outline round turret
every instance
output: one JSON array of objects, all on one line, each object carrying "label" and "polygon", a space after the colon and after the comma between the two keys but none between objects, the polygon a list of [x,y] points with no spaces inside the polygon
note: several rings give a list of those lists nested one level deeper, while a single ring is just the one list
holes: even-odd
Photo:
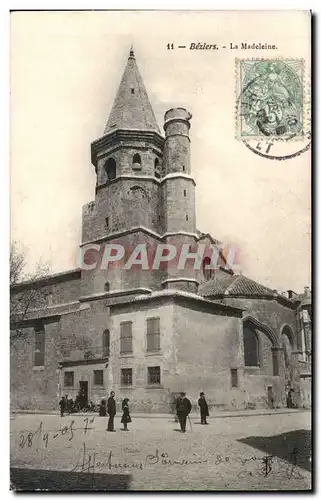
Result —
[{"label": "round turret", "polygon": [[172,136],[177,134],[182,135],[189,137],[189,132],[190,124],[189,122],[192,117],[191,113],[190,113],[184,108],[177,107],[179,108],[173,108],[169,110],[165,113],[164,120],[164,129],[166,137]]}]

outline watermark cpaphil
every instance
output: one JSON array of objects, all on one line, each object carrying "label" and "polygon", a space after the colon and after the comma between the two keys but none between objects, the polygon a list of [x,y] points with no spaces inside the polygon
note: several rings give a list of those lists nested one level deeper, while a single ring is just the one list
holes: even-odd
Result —
[{"label": "watermark cpaphil", "polygon": [[142,270],[151,271],[162,270],[173,268],[180,270],[192,269],[196,270],[217,269],[221,267],[235,271],[240,271],[240,263],[239,259],[240,253],[239,248],[235,245],[191,243],[155,243],[155,244],[143,242],[135,245],[125,245],[119,242],[115,243],[104,243],[100,244],[90,243],[81,247],[78,257],[78,268],[88,271],[98,269],[109,270],[118,268],[129,271]]}]

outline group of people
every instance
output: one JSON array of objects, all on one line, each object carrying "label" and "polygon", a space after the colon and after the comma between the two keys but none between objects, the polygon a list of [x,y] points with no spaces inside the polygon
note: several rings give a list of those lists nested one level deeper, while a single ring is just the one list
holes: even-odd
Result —
[{"label": "group of people", "polygon": [[[115,432],[114,427],[114,420],[116,413],[115,391],[111,391],[110,396],[107,401],[107,405],[104,399],[101,400],[99,411],[99,416],[109,416],[107,428],[106,430],[110,432]],[[184,392],[182,392],[176,402],[176,411],[182,432],[186,433],[186,422],[192,407],[191,403]],[[206,419],[209,416],[208,405],[206,401],[204,392],[201,392],[198,401],[198,405],[200,409],[201,423],[207,425],[208,423]],[[121,423],[124,425],[123,430],[128,431],[127,424],[132,421],[130,416],[129,407],[129,399],[125,398],[122,402],[122,412]]]},{"label": "group of people", "polygon": [[[116,409],[115,392],[111,390],[110,396],[107,401],[107,408],[106,405],[106,401],[102,398],[99,408],[99,416],[107,416],[107,412],[109,416],[107,428],[106,430],[110,432],[115,432],[114,427],[114,420],[116,413]],[[123,423],[123,431],[129,431],[127,424],[131,422],[131,419],[129,411],[129,399],[125,397],[122,403],[122,411],[123,413],[121,419],[121,423]]]},{"label": "group of people", "polygon": [[[99,416],[109,416],[107,427],[106,431],[115,432],[114,425],[114,419],[116,415],[116,409],[115,392],[112,390],[106,404],[106,400],[102,399],[99,406]],[[192,404],[183,391],[181,393],[176,402],[176,412],[180,424],[181,432],[186,433],[186,422],[192,408]],[[208,423],[206,419],[209,416],[208,405],[206,401],[204,392],[201,392],[198,401],[198,405],[200,409],[201,424],[207,425]],[[132,420],[131,419],[129,408],[129,398],[124,398],[122,402],[122,413],[121,422],[124,426],[122,430],[127,431],[129,430],[127,426]],[[66,411],[69,415],[72,411],[73,402],[67,395],[62,397],[60,403],[59,401],[61,416],[63,416]]]},{"label": "group of people", "polygon": [[81,411],[96,411],[96,407],[93,402],[88,403],[86,404],[82,404],[82,403],[79,396],[76,396],[76,398],[74,402],[73,399],[68,397],[68,395],[64,395],[61,399],[59,403],[61,416],[62,418],[66,412],[69,415],[76,412]]},{"label": "group of people", "polygon": [[68,395],[64,396],[63,395],[59,403],[60,409],[60,414],[62,418],[64,415],[64,413],[68,413],[69,415],[72,413],[74,404],[73,400],[68,398]]},{"label": "group of people", "polygon": [[[176,411],[178,419],[180,424],[181,432],[186,433],[186,423],[192,408],[191,401],[187,398],[185,393],[181,392],[180,396],[176,402]],[[208,405],[206,401],[204,392],[201,392],[198,401],[198,405],[200,409],[201,423],[203,425],[207,425],[208,423],[206,419],[209,416]]]}]

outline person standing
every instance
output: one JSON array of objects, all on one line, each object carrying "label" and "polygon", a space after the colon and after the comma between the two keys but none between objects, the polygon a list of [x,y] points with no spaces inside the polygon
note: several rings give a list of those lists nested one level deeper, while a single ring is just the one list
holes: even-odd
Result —
[{"label": "person standing", "polygon": [[200,408],[201,424],[207,425],[208,423],[205,418],[209,416],[208,405],[205,398],[204,392],[202,392],[200,393],[200,397],[198,400],[198,405]]},{"label": "person standing", "polygon": [[273,388],[272,386],[268,386],[268,407],[272,409],[274,409],[274,402],[275,400],[274,395]]},{"label": "person standing", "polygon": [[68,415],[71,415],[72,411],[73,411],[74,403],[72,398],[71,398],[66,401],[68,401],[67,405]]},{"label": "person standing", "polygon": [[66,396],[65,394],[65,410],[70,416],[70,401],[67,394]]},{"label": "person standing", "polygon": [[294,389],[292,388],[290,388],[287,394],[286,400],[287,406],[287,408],[293,408],[295,407],[293,399],[294,395]]},{"label": "person standing", "polygon": [[106,403],[105,399],[102,399],[99,406],[99,416],[106,416]]},{"label": "person standing", "polygon": [[64,416],[64,412],[66,407],[66,401],[64,396],[63,395],[59,403],[60,409],[60,414],[62,418]]},{"label": "person standing", "polygon": [[111,391],[110,396],[108,399],[107,406],[107,411],[109,415],[109,417],[107,431],[114,432],[115,432],[114,427],[114,418],[116,414],[116,410],[115,393],[114,391]]},{"label": "person standing", "polygon": [[128,431],[127,424],[131,422],[131,419],[129,411],[129,404],[128,406],[129,399],[127,398],[125,398],[122,403],[122,406],[123,414],[120,422],[124,424],[124,431]]},{"label": "person standing", "polygon": [[181,391],[180,397],[177,399],[176,408],[177,415],[180,423],[181,430],[184,434],[186,431],[186,423],[187,417],[191,411],[192,407],[190,400],[187,398],[185,393]]}]

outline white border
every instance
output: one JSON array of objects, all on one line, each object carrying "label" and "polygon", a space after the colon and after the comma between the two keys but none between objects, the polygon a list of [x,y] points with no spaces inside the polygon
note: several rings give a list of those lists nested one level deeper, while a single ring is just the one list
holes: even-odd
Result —
[{"label": "white border", "polygon": [[[185,0],[184,2],[172,0],[166,0],[150,2],[116,0],[82,0],[63,0],[13,1],[3,0],[0,5],[0,36],[1,40],[0,48],[2,66],[1,79],[1,128],[2,174],[0,185],[1,219],[2,226],[1,265],[1,310],[3,321],[1,336],[3,358],[1,364],[2,381],[5,394],[2,393],[2,401],[9,401],[9,335],[5,336],[8,330],[9,306],[8,286],[9,280],[8,266],[9,256],[9,185],[9,98],[9,19],[8,10],[62,10],[97,9],[132,10],[136,9],[153,10],[227,10],[232,9],[239,10],[281,10],[306,10],[310,8],[316,14],[320,13],[321,7],[320,0],[310,0],[309,5],[303,0],[284,1],[280,0],[270,0],[266,2],[243,1],[240,8],[240,2],[236,0],[212,1],[199,0],[195,1]],[[2,430],[1,435],[1,448],[2,452],[0,456],[1,464],[1,498],[11,498],[13,493],[8,491],[9,479],[8,459],[9,455],[9,423],[8,414],[3,405],[1,415]],[[316,210],[314,231],[319,227],[320,213],[320,196],[316,196],[319,191],[316,186],[315,193]],[[316,74],[315,93],[320,90],[320,60]],[[319,160],[316,158],[314,167],[315,175],[314,183],[318,184],[319,178],[317,174],[319,167]],[[320,273],[319,267],[313,288],[314,292],[319,284]],[[321,52],[318,36],[315,45],[315,51],[317,55]],[[320,332],[319,324],[320,316],[318,314],[318,322],[315,326],[315,333]],[[318,442],[314,445],[319,449],[320,432],[317,432]],[[316,301],[315,310],[320,310],[320,304]],[[319,122],[320,114],[314,108],[314,112],[318,114],[316,122]],[[319,409],[316,405],[316,417],[320,415]],[[319,243],[320,233],[315,243]],[[315,428],[319,428],[317,418]],[[317,396],[317,389],[313,394]],[[67,499],[68,495],[61,495]],[[317,252],[315,248],[315,257]],[[315,458],[317,454],[315,449]]]}]

